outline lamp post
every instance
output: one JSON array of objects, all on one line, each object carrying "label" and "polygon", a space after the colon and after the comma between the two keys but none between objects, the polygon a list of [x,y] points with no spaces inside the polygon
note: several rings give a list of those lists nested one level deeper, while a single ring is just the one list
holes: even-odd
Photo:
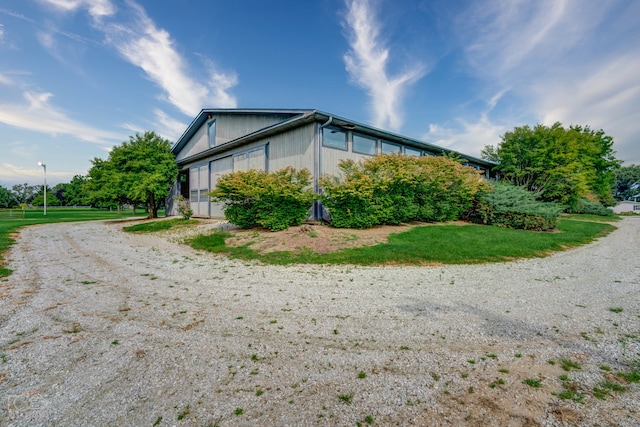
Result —
[{"label": "lamp post", "polygon": [[44,169],[44,191],[43,189],[44,195],[44,214],[46,217],[46,206],[47,208],[46,199],[47,192],[46,185],[46,164],[42,162],[38,162],[38,166],[42,166]]}]

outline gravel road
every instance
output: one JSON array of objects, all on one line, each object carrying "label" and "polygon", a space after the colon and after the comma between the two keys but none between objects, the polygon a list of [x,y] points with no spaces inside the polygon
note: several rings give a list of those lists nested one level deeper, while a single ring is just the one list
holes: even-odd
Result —
[{"label": "gravel road", "polygon": [[[640,358],[640,217],[622,219],[614,233],[593,243],[544,258],[483,265],[419,267],[299,266],[265,266],[195,251],[167,235],[135,235],[122,232],[120,224],[97,222],[43,225],[22,229],[9,257],[9,267],[15,272],[0,284],[0,426],[342,426],[371,425],[436,426],[523,425],[640,426],[640,385],[626,383],[614,374],[629,371]],[[603,401],[592,394],[605,381],[628,387],[626,392],[611,392]],[[561,359],[572,361],[578,368],[563,371]]]}]

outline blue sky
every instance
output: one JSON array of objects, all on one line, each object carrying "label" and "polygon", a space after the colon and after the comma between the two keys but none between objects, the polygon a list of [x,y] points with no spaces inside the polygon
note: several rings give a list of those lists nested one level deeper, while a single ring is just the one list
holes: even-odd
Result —
[{"label": "blue sky", "polygon": [[516,126],[555,123],[589,125],[614,137],[617,156],[629,165],[640,161],[640,1],[626,0],[308,0],[5,0],[0,6],[0,185],[41,184],[43,172],[37,161],[47,163],[47,183],[68,182],[75,174],[86,174],[94,157],[107,158],[110,148],[138,132],[152,129],[173,142],[202,108],[315,108],[476,156],[484,145],[498,143],[502,134]]}]

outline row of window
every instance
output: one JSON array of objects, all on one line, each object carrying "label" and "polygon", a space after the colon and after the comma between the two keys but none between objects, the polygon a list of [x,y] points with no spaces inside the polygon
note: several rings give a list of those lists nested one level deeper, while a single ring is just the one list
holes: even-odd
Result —
[{"label": "row of window", "polygon": [[356,133],[354,132],[348,132],[338,128],[332,127],[325,127],[322,132],[323,146],[339,149],[347,151],[348,149],[349,136],[351,136],[352,152],[368,155],[374,155],[380,153],[386,154],[397,153],[401,153],[412,156],[430,155],[432,154],[418,149]]}]

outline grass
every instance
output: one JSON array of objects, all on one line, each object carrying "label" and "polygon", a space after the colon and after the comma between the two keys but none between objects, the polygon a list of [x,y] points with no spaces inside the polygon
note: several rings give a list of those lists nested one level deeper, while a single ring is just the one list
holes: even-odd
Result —
[{"label": "grass", "polygon": [[621,220],[621,217],[615,214],[610,216],[603,216],[587,214],[563,214],[560,218],[566,219],[586,221],[605,222],[613,222]]},{"label": "grass", "polygon": [[[66,222],[73,222],[95,220],[109,220],[134,217],[132,210],[122,210],[119,215],[116,211],[112,211],[96,209],[72,208],[48,208],[46,217],[41,209],[30,209],[24,211],[24,218],[21,211],[19,217],[9,217],[3,214],[0,220],[0,278],[10,276],[11,270],[5,268],[4,255],[11,245],[15,244],[14,234],[21,228],[30,225]],[[138,209],[137,217],[145,217],[144,211]]]},{"label": "grass", "polygon": [[613,231],[615,227],[610,224],[562,219],[558,224],[558,233],[538,232],[477,225],[441,225],[417,227],[405,232],[390,235],[387,243],[370,246],[344,249],[333,253],[318,254],[311,251],[293,252],[283,251],[260,254],[250,248],[250,244],[238,247],[227,247],[224,240],[232,235],[226,232],[218,232],[208,235],[200,235],[188,241],[194,248],[217,253],[223,253],[238,259],[255,259],[265,263],[283,265],[297,263],[377,265],[386,264],[422,265],[427,264],[464,264],[508,261],[518,258],[527,258],[544,256],[554,251],[558,251],[588,243]]},{"label": "grass", "polygon": [[569,359],[563,359],[565,358],[561,359],[561,368],[565,371],[569,372],[571,369],[580,370],[582,367],[580,363],[573,361]]},{"label": "grass", "polygon": [[541,380],[537,379],[528,378],[524,380],[523,383],[531,387],[537,388],[541,387]]},{"label": "grass", "polygon": [[187,220],[180,218],[176,218],[174,219],[165,220],[159,221],[154,221],[137,224],[123,228],[124,231],[138,233],[145,233],[161,231],[167,230],[175,227],[189,225],[198,223],[198,220]]},{"label": "grass", "polygon": [[353,394],[340,394],[342,395],[338,395],[339,402],[340,401],[344,403],[349,404],[351,403],[353,398]]}]

